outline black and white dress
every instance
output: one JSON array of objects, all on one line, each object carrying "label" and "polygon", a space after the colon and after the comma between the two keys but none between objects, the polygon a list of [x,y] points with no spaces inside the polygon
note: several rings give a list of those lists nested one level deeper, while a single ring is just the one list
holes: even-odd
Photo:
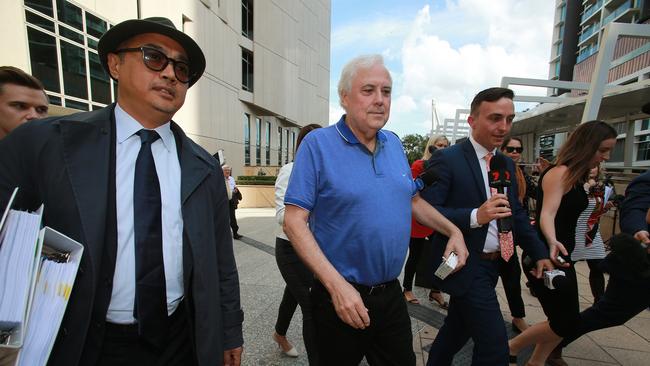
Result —
[{"label": "black and white dress", "polygon": [[604,209],[603,190],[597,186],[588,188],[588,204],[585,210],[580,213],[575,230],[575,246],[571,254],[571,260],[576,261],[592,259],[603,259],[606,255],[604,244],[599,228],[599,219],[605,211]]}]

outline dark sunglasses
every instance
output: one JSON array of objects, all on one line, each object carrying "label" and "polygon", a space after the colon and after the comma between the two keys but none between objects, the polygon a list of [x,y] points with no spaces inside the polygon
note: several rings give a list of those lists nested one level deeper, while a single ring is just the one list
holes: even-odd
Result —
[{"label": "dark sunglasses", "polygon": [[523,152],[523,147],[518,147],[506,146],[505,149],[508,153],[511,153],[516,152],[520,154]]},{"label": "dark sunglasses", "polygon": [[154,48],[143,46],[143,47],[119,49],[113,52],[115,53],[136,52],[141,51],[145,66],[154,71],[163,71],[168,65],[171,62],[173,66],[174,73],[178,81],[185,83],[189,82],[193,75],[187,62],[175,60],[166,56],[163,52]]}]

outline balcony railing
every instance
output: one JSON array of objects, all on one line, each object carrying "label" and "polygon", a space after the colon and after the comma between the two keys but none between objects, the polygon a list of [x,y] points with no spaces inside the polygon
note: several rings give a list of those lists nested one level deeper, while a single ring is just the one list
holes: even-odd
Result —
[{"label": "balcony railing", "polygon": [[603,0],[600,0],[586,10],[583,14],[581,18],[581,23],[582,23],[597,11],[601,8],[603,4]]},{"label": "balcony railing", "polygon": [[633,0],[629,0],[624,3],[623,3],[615,10],[609,15],[604,20],[603,24],[608,24],[626,11],[631,8],[633,4]]},{"label": "balcony railing", "polygon": [[582,33],[579,38],[579,42],[577,43],[581,43],[587,39],[596,31],[600,29],[600,24],[599,22],[591,25],[583,30]]},{"label": "balcony railing", "polygon": [[598,44],[593,44],[588,47],[581,50],[577,57],[576,62],[577,63],[579,63],[583,61],[598,51]]}]

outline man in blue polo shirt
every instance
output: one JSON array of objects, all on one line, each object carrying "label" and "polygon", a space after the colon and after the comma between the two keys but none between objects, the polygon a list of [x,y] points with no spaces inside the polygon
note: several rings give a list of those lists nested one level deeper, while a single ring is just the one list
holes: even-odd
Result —
[{"label": "man in blue polo shirt", "polygon": [[444,255],[454,251],[459,257],[459,270],[463,265],[468,254],[460,230],[419,197],[400,140],[394,133],[381,130],[388,120],[390,111],[392,80],[379,55],[356,57],[344,67],[338,87],[340,102],[346,113],[336,125],[313,131],[304,139],[298,152],[285,198],[286,208],[284,230],[299,255],[317,277],[311,292],[320,365],[357,365],[364,356],[371,365],[415,365],[410,320],[397,278],[403,266],[409,243],[411,211],[418,221],[450,237]]}]

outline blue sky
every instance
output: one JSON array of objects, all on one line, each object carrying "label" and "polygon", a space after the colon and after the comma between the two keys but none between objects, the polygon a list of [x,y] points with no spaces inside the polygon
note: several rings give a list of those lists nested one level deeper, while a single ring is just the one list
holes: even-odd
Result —
[{"label": "blue sky", "polygon": [[[374,53],[382,54],[393,78],[393,93],[390,119],[386,127],[402,136],[411,133],[427,134],[431,128],[431,100],[435,99],[439,120],[453,118],[456,108],[467,108],[474,94],[484,88],[499,85],[503,76],[547,78],[553,27],[554,1],[548,0],[332,0],[330,84],[330,123],[335,122],[343,112],[339,105],[336,87],[343,64],[356,55]],[[545,90],[514,88],[522,94],[545,95]]]}]

